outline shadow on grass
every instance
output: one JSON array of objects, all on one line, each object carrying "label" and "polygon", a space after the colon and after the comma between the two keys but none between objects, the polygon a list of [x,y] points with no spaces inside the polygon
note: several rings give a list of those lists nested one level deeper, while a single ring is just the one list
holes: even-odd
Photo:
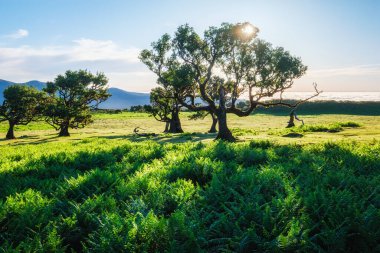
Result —
[{"label": "shadow on grass", "polygon": [[305,135],[298,133],[287,133],[289,134],[282,135],[282,137],[297,138],[301,138]]},{"label": "shadow on grass", "polygon": [[113,140],[114,139],[127,140],[135,142],[141,142],[151,140],[149,141],[154,141],[161,144],[168,143],[174,143],[195,142],[207,140],[213,140],[215,139],[217,134],[213,133],[188,133],[170,134],[166,134],[162,133],[155,136],[148,137],[140,136],[134,134],[124,135],[103,135],[91,137],[89,137],[90,139],[99,138],[109,139]]},{"label": "shadow on grass", "polygon": [[[128,140],[134,142],[141,142],[149,140],[154,141],[161,144],[166,143],[174,143],[195,142],[207,140],[215,140],[217,134],[213,133],[188,133],[170,134],[166,134],[162,133],[150,137],[138,136],[134,134],[104,135],[100,135],[88,137],[87,136],[81,137],[81,135],[69,138],[73,141],[80,141],[86,139],[95,139],[100,138],[112,140]],[[64,140],[68,137],[60,137],[56,134],[47,134],[42,137],[39,135],[24,135],[13,140],[9,140],[4,138],[0,138],[0,142],[8,142],[9,145],[15,146],[28,144],[35,145],[39,144],[48,143],[60,140]]]},{"label": "shadow on grass", "polygon": [[[322,251],[328,249],[344,252],[373,252],[379,239],[377,208],[379,204],[376,189],[379,184],[380,159],[377,155],[378,149],[361,150],[354,145],[350,146],[331,144],[320,145],[310,149],[289,145],[275,145],[267,141],[258,141],[240,144],[218,142],[207,145],[201,143],[185,145],[161,145],[167,138],[173,142],[197,141],[201,138],[214,138],[214,134],[185,133],[176,135],[154,137],[148,139],[156,142],[139,143],[148,138],[135,138],[136,143],[126,143],[113,148],[92,151],[59,152],[15,165],[9,172],[0,172],[0,199],[4,200],[10,195],[18,194],[12,203],[0,202],[1,206],[7,206],[0,219],[1,247],[4,241],[11,241],[15,247],[21,242],[31,240],[36,236],[44,237],[44,229],[49,229],[49,223],[54,225],[68,251],[72,250],[81,251],[92,235],[95,242],[100,240],[103,235],[93,232],[105,230],[104,236],[111,236],[111,246],[119,242],[112,238],[122,238],[131,231],[144,231],[144,239],[136,242],[143,244],[151,243],[167,247],[164,241],[155,241],[154,224],[170,224],[169,229],[177,229],[172,217],[183,217],[184,222],[177,228],[190,233],[197,246],[206,251],[261,251],[272,251],[306,249],[310,251]],[[135,228],[126,226],[119,229],[120,221],[111,217],[125,219],[138,213],[145,214],[146,210],[156,216],[159,223],[149,221],[146,226],[153,226],[145,230],[139,219],[145,220],[148,215],[136,216]],[[180,241],[177,234],[164,229],[165,239],[181,244],[188,239]],[[115,135],[97,138],[128,139],[134,136]],[[34,221],[27,224],[29,230],[25,233],[24,215],[30,213],[27,218]],[[270,244],[279,238],[285,238],[283,245]],[[195,190],[193,186],[185,180],[191,180],[192,184],[204,186]],[[294,233],[303,239],[299,241],[293,237]],[[198,193],[203,201],[195,201]],[[105,220],[112,230],[105,227]],[[32,220],[33,214],[40,219]],[[128,207],[131,211],[125,214]]]},{"label": "shadow on grass", "polygon": [[42,136],[40,135],[23,135],[19,137],[16,136],[16,139],[11,140],[4,138],[0,138],[0,144],[6,142],[8,142],[8,145],[16,146],[18,145],[33,144],[31,145],[46,143],[52,142],[58,140],[59,138],[63,138],[65,137],[60,137],[56,134],[46,134]]}]

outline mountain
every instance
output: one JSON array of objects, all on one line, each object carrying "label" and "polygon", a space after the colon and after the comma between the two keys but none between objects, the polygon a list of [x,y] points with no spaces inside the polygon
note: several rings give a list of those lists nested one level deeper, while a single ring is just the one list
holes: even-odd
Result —
[{"label": "mountain", "polygon": [[131,92],[127,91],[117,88],[109,88],[109,92],[112,96],[104,102],[99,105],[99,108],[104,109],[120,109],[129,108],[132,106],[150,104],[150,94],[148,93],[143,93]]},{"label": "mountain", "polygon": [[[109,88],[109,92],[112,96],[107,100],[99,105],[99,109],[122,109],[129,108],[132,106],[150,104],[149,93],[143,93],[131,92],[127,91],[117,88]],[[4,102],[3,101],[3,92],[5,88],[16,83],[0,79],[0,103]],[[26,85],[34,87],[40,90],[42,90],[47,84],[42,82],[35,80],[24,83],[21,83],[21,85]]]}]

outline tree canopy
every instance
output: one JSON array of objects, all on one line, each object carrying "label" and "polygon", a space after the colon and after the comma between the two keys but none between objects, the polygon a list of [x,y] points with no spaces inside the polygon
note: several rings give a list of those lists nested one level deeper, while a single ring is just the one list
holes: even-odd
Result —
[{"label": "tree canopy", "polygon": [[64,75],[58,75],[53,82],[48,82],[45,91],[49,94],[52,101],[45,112],[47,122],[57,130],[60,130],[59,136],[69,136],[69,128],[82,128],[93,121],[92,120],[90,110],[96,108],[100,103],[104,101],[110,96],[107,85],[108,80],[103,73],[92,74],[91,72],[85,70],[73,71],[68,70]]},{"label": "tree canopy", "polygon": [[9,127],[6,137],[8,139],[15,139],[14,130],[14,126],[19,125],[26,125],[36,118],[36,117],[40,116],[43,110],[44,104],[46,101],[46,97],[44,93],[39,91],[35,88],[28,86],[16,84],[7,87],[3,92],[4,98],[3,104],[0,107],[0,121],[8,121]]},{"label": "tree canopy", "polygon": [[[292,86],[295,79],[299,78],[306,72],[307,68],[298,57],[293,56],[287,51],[281,47],[274,47],[269,43],[257,38],[259,29],[248,23],[240,23],[234,24],[224,23],[219,27],[209,27],[201,37],[190,25],[183,25],[178,28],[173,39],[167,34],[163,35],[159,41],[152,44],[152,51],[144,50],[141,57],[150,70],[158,75],[158,82],[166,89],[174,90],[173,96],[180,105],[194,111],[207,111],[216,115],[218,119],[219,131],[217,138],[230,141],[235,141],[227,125],[227,113],[233,113],[239,116],[248,116],[259,106],[279,106],[296,107],[298,104],[289,104],[281,100],[274,102],[262,102],[266,98],[270,98],[277,93],[281,94]],[[241,107],[237,104],[242,97],[246,97],[248,102],[246,107]],[[194,103],[197,97],[201,98],[204,103]]]}]

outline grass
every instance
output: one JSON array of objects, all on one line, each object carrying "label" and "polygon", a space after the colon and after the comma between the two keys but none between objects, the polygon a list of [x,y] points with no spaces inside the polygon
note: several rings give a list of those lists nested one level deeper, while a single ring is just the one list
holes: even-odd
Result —
[{"label": "grass", "polygon": [[337,123],[342,127],[349,127],[354,128],[359,127],[362,125],[356,122],[348,121],[349,122],[345,122]]},{"label": "grass", "polygon": [[[23,138],[11,141],[0,140],[0,252],[297,252],[380,252],[380,122],[376,116],[352,116],[338,115],[303,116],[306,125],[285,130],[288,117],[264,115],[256,115],[244,118],[229,116],[232,131],[239,140],[236,144],[213,141],[215,134],[205,134],[212,120],[190,121],[183,115],[184,134],[161,134],[156,137],[143,138],[132,135],[133,128],[139,126],[149,132],[161,132],[164,126],[145,114],[122,113],[112,115],[96,114],[94,124],[82,130],[74,130],[70,138],[57,138],[54,130],[40,128],[20,129],[15,133]],[[297,138],[284,137],[282,133],[303,135]],[[340,131],[332,132],[337,127]]]},{"label": "grass", "polygon": [[278,129],[270,131],[268,134],[273,135],[281,135],[287,137],[297,136],[298,137],[303,137],[303,134],[316,132],[317,133],[321,132],[332,133],[336,133],[341,132],[347,128],[357,128],[362,126],[362,125],[356,122],[349,121],[347,122],[339,122],[330,124],[322,125],[302,125],[295,127],[283,129]]},{"label": "grass", "polygon": [[[94,115],[94,123],[83,129],[75,130],[70,131],[72,136],[68,138],[57,138],[57,132],[50,126],[45,123],[34,123],[27,126],[22,126],[16,127],[15,135],[19,139],[10,141],[4,140],[7,127],[6,122],[0,123],[0,145],[8,145],[51,142],[63,142],[80,140],[84,138],[101,138],[139,140],[133,134],[133,129],[140,126],[142,132],[153,132],[159,135],[151,139],[161,143],[166,142],[182,142],[190,140],[197,141],[211,141],[215,138],[215,134],[206,134],[211,125],[211,120],[208,116],[203,120],[188,120],[188,113],[182,113],[182,125],[185,132],[193,134],[189,136],[175,134],[169,135],[162,134],[164,128],[164,124],[157,121],[153,118],[144,113],[136,113],[124,112],[117,114],[98,113]],[[290,117],[286,116],[260,114],[257,114],[246,117],[238,117],[234,115],[228,115],[228,119],[230,128],[239,141],[259,140],[264,139],[273,141],[284,144],[303,144],[316,143],[328,141],[351,140],[361,142],[366,142],[380,138],[380,121],[377,116],[347,115],[308,115],[300,116],[305,122],[304,129],[327,127],[343,123],[348,124],[347,119],[353,124],[357,124],[360,127],[355,127],[347,125],[340,125],[344,130],[334,134],[324,131],[307,131],[299,132],[303,129],[299,126],[296,127],[297,132],[302,134],[302,138],[290,138],[282,135],[288,134],[289,129],[284,129]],[[140,138],[141,141],[147,138]]]}]

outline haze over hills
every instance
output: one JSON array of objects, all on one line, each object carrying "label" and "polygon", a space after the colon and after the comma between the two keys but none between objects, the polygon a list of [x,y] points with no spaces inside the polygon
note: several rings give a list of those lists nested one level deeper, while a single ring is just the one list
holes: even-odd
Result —
[{"label": "haze over hills", "polygon": [[[117,88],[113,88],[109,88],[109,92],[112,96],[106,101],[100,104],[98,108],[105,109],[122,109],[129,108],[132,106],[150,104],[149,93],[143,93],[131,92],[127,91]],[[0,103],[4,102],[3,101],[3,92],[5,88],[16,83],[0,79]],[[46,83],[35,80],[33,80],[25,83],[21,83],[22,85],[26,85],[34,87],[41,90],[46,86]]]}]

